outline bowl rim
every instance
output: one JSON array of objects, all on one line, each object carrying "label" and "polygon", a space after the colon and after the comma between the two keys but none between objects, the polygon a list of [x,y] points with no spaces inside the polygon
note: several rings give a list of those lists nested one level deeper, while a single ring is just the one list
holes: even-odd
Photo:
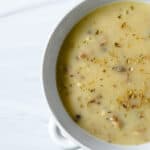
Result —
[{"label": "bowl rim", "polygon": [[[59,52],[61,46],[65,38],[74,25],[82,18],[92,11],[98,7],[102,6],[109,3],[121,1],[126,1],[124,0],[86,0],[76,5],[72,10],[68,12],[62,20],[55,29],[51,36],[46,49],[44,53],[42,68],[42,84],[45,95],[50,109],[59,127],[64,130],[67,134],[68,137],[82,147],[86,149],[98,150],[102,148],[106,150],[137,150],[146,149],[150,148],[150,144],[149,143],[136,146],[130,146],[114,144],[108,143],[102,140],[100,140],[93,136],[88,133],[82,129],[70,118],[63,105],[60,99],[59,94],[57,89],[56,76],[56,71],[57,59]],[[140,2],[145,2],[149,1],[140,0]],[[131,1],[137,1],[139,2],[138,0],[128,0]]]}]

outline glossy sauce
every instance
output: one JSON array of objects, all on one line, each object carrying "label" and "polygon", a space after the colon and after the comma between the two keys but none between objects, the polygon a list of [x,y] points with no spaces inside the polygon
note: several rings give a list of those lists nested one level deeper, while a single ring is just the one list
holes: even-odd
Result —
[{"label": "glossy sauce", "polygon": [[132,145],[145,143],[150,141],[150,60],[150,4],[131,2],[122,2],[118,3],[115,3],[99,8],[83,19],[74,27],[65,40],[62,47],[58,58],[57,73],[57,80],[59,93],[66,109],[72,118],[79,126],[98,138],[112,143]]}]

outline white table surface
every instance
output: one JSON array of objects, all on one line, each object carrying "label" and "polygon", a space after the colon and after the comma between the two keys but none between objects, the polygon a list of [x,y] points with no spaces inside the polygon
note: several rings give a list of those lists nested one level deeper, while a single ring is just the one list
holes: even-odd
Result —
[{"label": "white table surface", "polygon": [[76,4],[82,0],[0,0],[0,150],[61,150],[49,137],[48,132],[49,110],[41,85],[41,70],[42,58],[48,39],[54,28],[59,21],[65,14],[69,10]]}]

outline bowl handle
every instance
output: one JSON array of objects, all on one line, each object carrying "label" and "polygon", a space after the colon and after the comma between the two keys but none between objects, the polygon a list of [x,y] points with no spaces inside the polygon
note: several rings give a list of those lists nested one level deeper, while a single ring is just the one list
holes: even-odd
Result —
[{"label": "bowl handle", "polygon": [[60,130],[60,128],[56,125],[55,120],[51,117],[49,121],[49,123],[48,128],[50,137],[53,141],[54,142],[58,145],[65,150],[82,150],[81,148],[71,141],[67,139],[64,132]]}]

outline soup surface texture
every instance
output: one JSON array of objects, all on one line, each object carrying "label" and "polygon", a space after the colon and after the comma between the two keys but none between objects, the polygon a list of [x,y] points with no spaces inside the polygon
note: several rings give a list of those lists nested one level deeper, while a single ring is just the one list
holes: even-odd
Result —
[{"label": "soup surface texture", "polygon": [[120,2],[101,7],[82,19],[72,30],[67,37],[63,44],[58,58],[57,71],[57,81],[59,94],[67,111],[71,117],[79,126],[98,138],[111,143],[130,145],[142,144],[150,141],[150,62],[150,4],[134,2]]}]

